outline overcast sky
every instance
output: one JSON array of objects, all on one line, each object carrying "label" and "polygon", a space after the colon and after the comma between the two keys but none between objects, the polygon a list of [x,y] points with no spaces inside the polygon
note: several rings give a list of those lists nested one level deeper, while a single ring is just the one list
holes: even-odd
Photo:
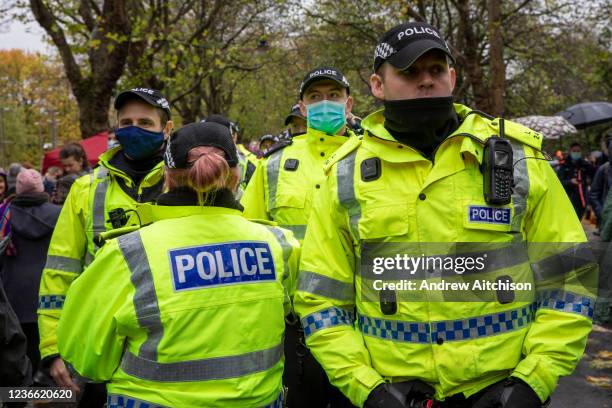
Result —
[{"label": "overcast sky", "polygon": [[50,53],[50,47],[44,44],[43,39],[43,29],[35,22],[29,23],[27,26],[21,23],[16,21],[8,27],[3,27],[0,31],[0,49],[8,49],[17,48],[35,52]]}]

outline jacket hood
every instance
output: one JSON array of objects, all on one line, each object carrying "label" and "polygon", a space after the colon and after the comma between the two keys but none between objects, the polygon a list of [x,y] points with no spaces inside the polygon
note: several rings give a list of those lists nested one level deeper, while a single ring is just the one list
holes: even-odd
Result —
[{"label": "jacket hood", "polygon": [[[62,207],[44,201],[37,203],[30,196],[24,197],[17,196],[10,205],[11,217],[11,227],[14,232],[28,239],[41,239],[51,234],[54,228]],[[20,199],[21,198],[26,198],[26,200]]]}]

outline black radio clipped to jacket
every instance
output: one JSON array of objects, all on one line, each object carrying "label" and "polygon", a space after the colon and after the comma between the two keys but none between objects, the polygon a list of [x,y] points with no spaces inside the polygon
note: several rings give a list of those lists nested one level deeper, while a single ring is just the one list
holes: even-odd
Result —
[{"label": "black radio clipped to jacket", "polygon": [[484,182],[483,189],[485,201],[489,204],[498,205],[510,204],[511,200],[513,181],[513,151],[509,140],[503,137],[503,119],[500,119],[500,133],[501,137],[491,137],[486,140],[484,149],[483,168]]},{"label": "black radio clipped to jacket", "polygon": [[114,229],[123,227],[127,224],[128,218],[126,212],[123,208],[116,208],[108,212],[109,220],[111,224]]}]

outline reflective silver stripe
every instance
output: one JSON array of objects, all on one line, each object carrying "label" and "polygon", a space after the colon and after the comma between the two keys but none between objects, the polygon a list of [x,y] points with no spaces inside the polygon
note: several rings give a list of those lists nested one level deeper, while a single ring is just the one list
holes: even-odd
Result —
[{"label": "reflective silver stripe", "polygon": [[93,261],[94,257],[89,251],[90,250],[87,250],[85,255],[85,259],[84,261],[85,265],[83,266],[88,266]]},{"label": "reflective silver stripe", "polygon": [[94,195],[92,207],[92,227],[94,236],[106,230],[105,223],[105,200],[108,187],[108,178],[107,180],[108,170],[104,167],[100,167],[98,171],[97,178],[99,180]]},{"label": "reflective silver stripe", "polygon": [[46,269],[52,269],[59,270],[64,272],[79,273],[83,270],[80,258],[79,259],[61,256],[49,255],[48,254],[45,266]]},{"label": "reflective silver stripe", "polygon": [[355,291],[353,283],[347,283],[322,275],[313,272],[301,270],[299,273],[297,288],[298,290],[333,299],[354,303],[355,299]]},{"label": "reflective silver stripe", "polygon": [[596,262],[589,243],[581,243],[558,253],[541,260],[536,263],[530,264],[536,281],[540,281],[564,275],[581,268],[589,264],[596,266]]},{"label": "reflective silver stripe", "polygon": [[148,335],[145,341],[141,346],[139,352],[140,357],[151,360],[157,360],[157,348],[163,335],[163,328],[160,317],[160,311],[155,290],[152,274],[147,256],[140,235],[140,230],[118,237],[119,247],[127,263],[131,273],[131,281],[135,288],[135,291],[133,300],[136,316],[140,326],[148,331]]},{"label": "reflective silver stripe", "polygon": [[[107,408],[169,408],[169,407],[160,405],[146,401],[134,398],[134,397],[118,394],[109,394],[107,398]],[[282,408],[282,393],[280,393],[275,399],[274,401],[262,407],[263,408]]]},{"label": "reflective silver stripe", "polygon": [[266,168],[267,173],[268,191],[268,211],[276,207],[276,199],[278,180],[280,165],[281,157],[282,159],[283,150],[281,150],[276,152],[269,157],[268,162]]},{"label": "reflective silver stripe", "polygon": [[283,260],[284,266],[283,279],[289,278],[289,266],[288,262],[292,252],[293,248],[286,238],[282,231],[279,228],[268,226],[268,228],[274,235],[282,249],[283,253]]},{"label": "reflective silver stripe", "polygon": [[520,144],[512,142],[513,154],[513,160],[515,164],[514,171],[514,185],[512,197],[514,212],[514,216],[512,220],[512,231],[520,231],[514,237],[513,241],[519,241],[523,240],[521,228],[522,221],[525,215],[526,211],[530,185],[527,163],[527,159],[525,159],[524,147]]},{"label": "reflective silver stripe", "polygon": [[280,227],[288,229],[292,231],[296,239],[301,240],[303,240],[305,235],[307,225],[279,225]]},{"label": "reflective silver stripe", "polygon": [[338,198],[339,202],[347,211],[349,218],[349,222],[351,230],[355,239],[359,241],[359,235],[358,224],[361,217],[361,210],[360,205],[355,196],[354,181],[354,174],[356,151],[355,151],[337,163],[337,180]]},{"label": "reflective silver stripe", "polygon": [[135,355],[128,351],[125,352],[120,366],[124,372],[132,376],[149,381],[170,382],[182,382],[216,380],[241,377],[270,369],[281,361],[283,350],[283,344],[281,343],[271,348],[238,355],[168,363],[153,361]]},{"label": "reflective silver stripe", "polygon": [[156,404],[129,396],[118,394],[108,394],[107,399],[107,408],[169,408],[169,407]]}]

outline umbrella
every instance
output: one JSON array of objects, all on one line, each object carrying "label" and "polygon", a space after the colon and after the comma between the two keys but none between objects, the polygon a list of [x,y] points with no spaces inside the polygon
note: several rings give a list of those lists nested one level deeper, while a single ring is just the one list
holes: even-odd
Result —
[{"label": "umbrella", "polygon": [[576,128],[563,117],[559,116],[527,116],[513,119],[512,120],[540,133],[546,138],[551,139],[559,139],[564,135],[577,133]]},{"label": "umbrella", "polygon": [[565,118],[578,129],[581,129],[599,124],[612,121],[612,103],[606,102],[586,102],[571,106],[565,110],[556,114]]},{"label": "umbrella", "polygon": [[[82,140],[79,142],[86,152],[91,166],[95,166],[98,162],[99,157],[108,147],[108,133],[105,131]],[[44,174],[50,166],[57,166],[61,167],[61,162],[59,155],[62,147],[58,147],[45,153],[43,157],[42,170],[42,174]]]}]

